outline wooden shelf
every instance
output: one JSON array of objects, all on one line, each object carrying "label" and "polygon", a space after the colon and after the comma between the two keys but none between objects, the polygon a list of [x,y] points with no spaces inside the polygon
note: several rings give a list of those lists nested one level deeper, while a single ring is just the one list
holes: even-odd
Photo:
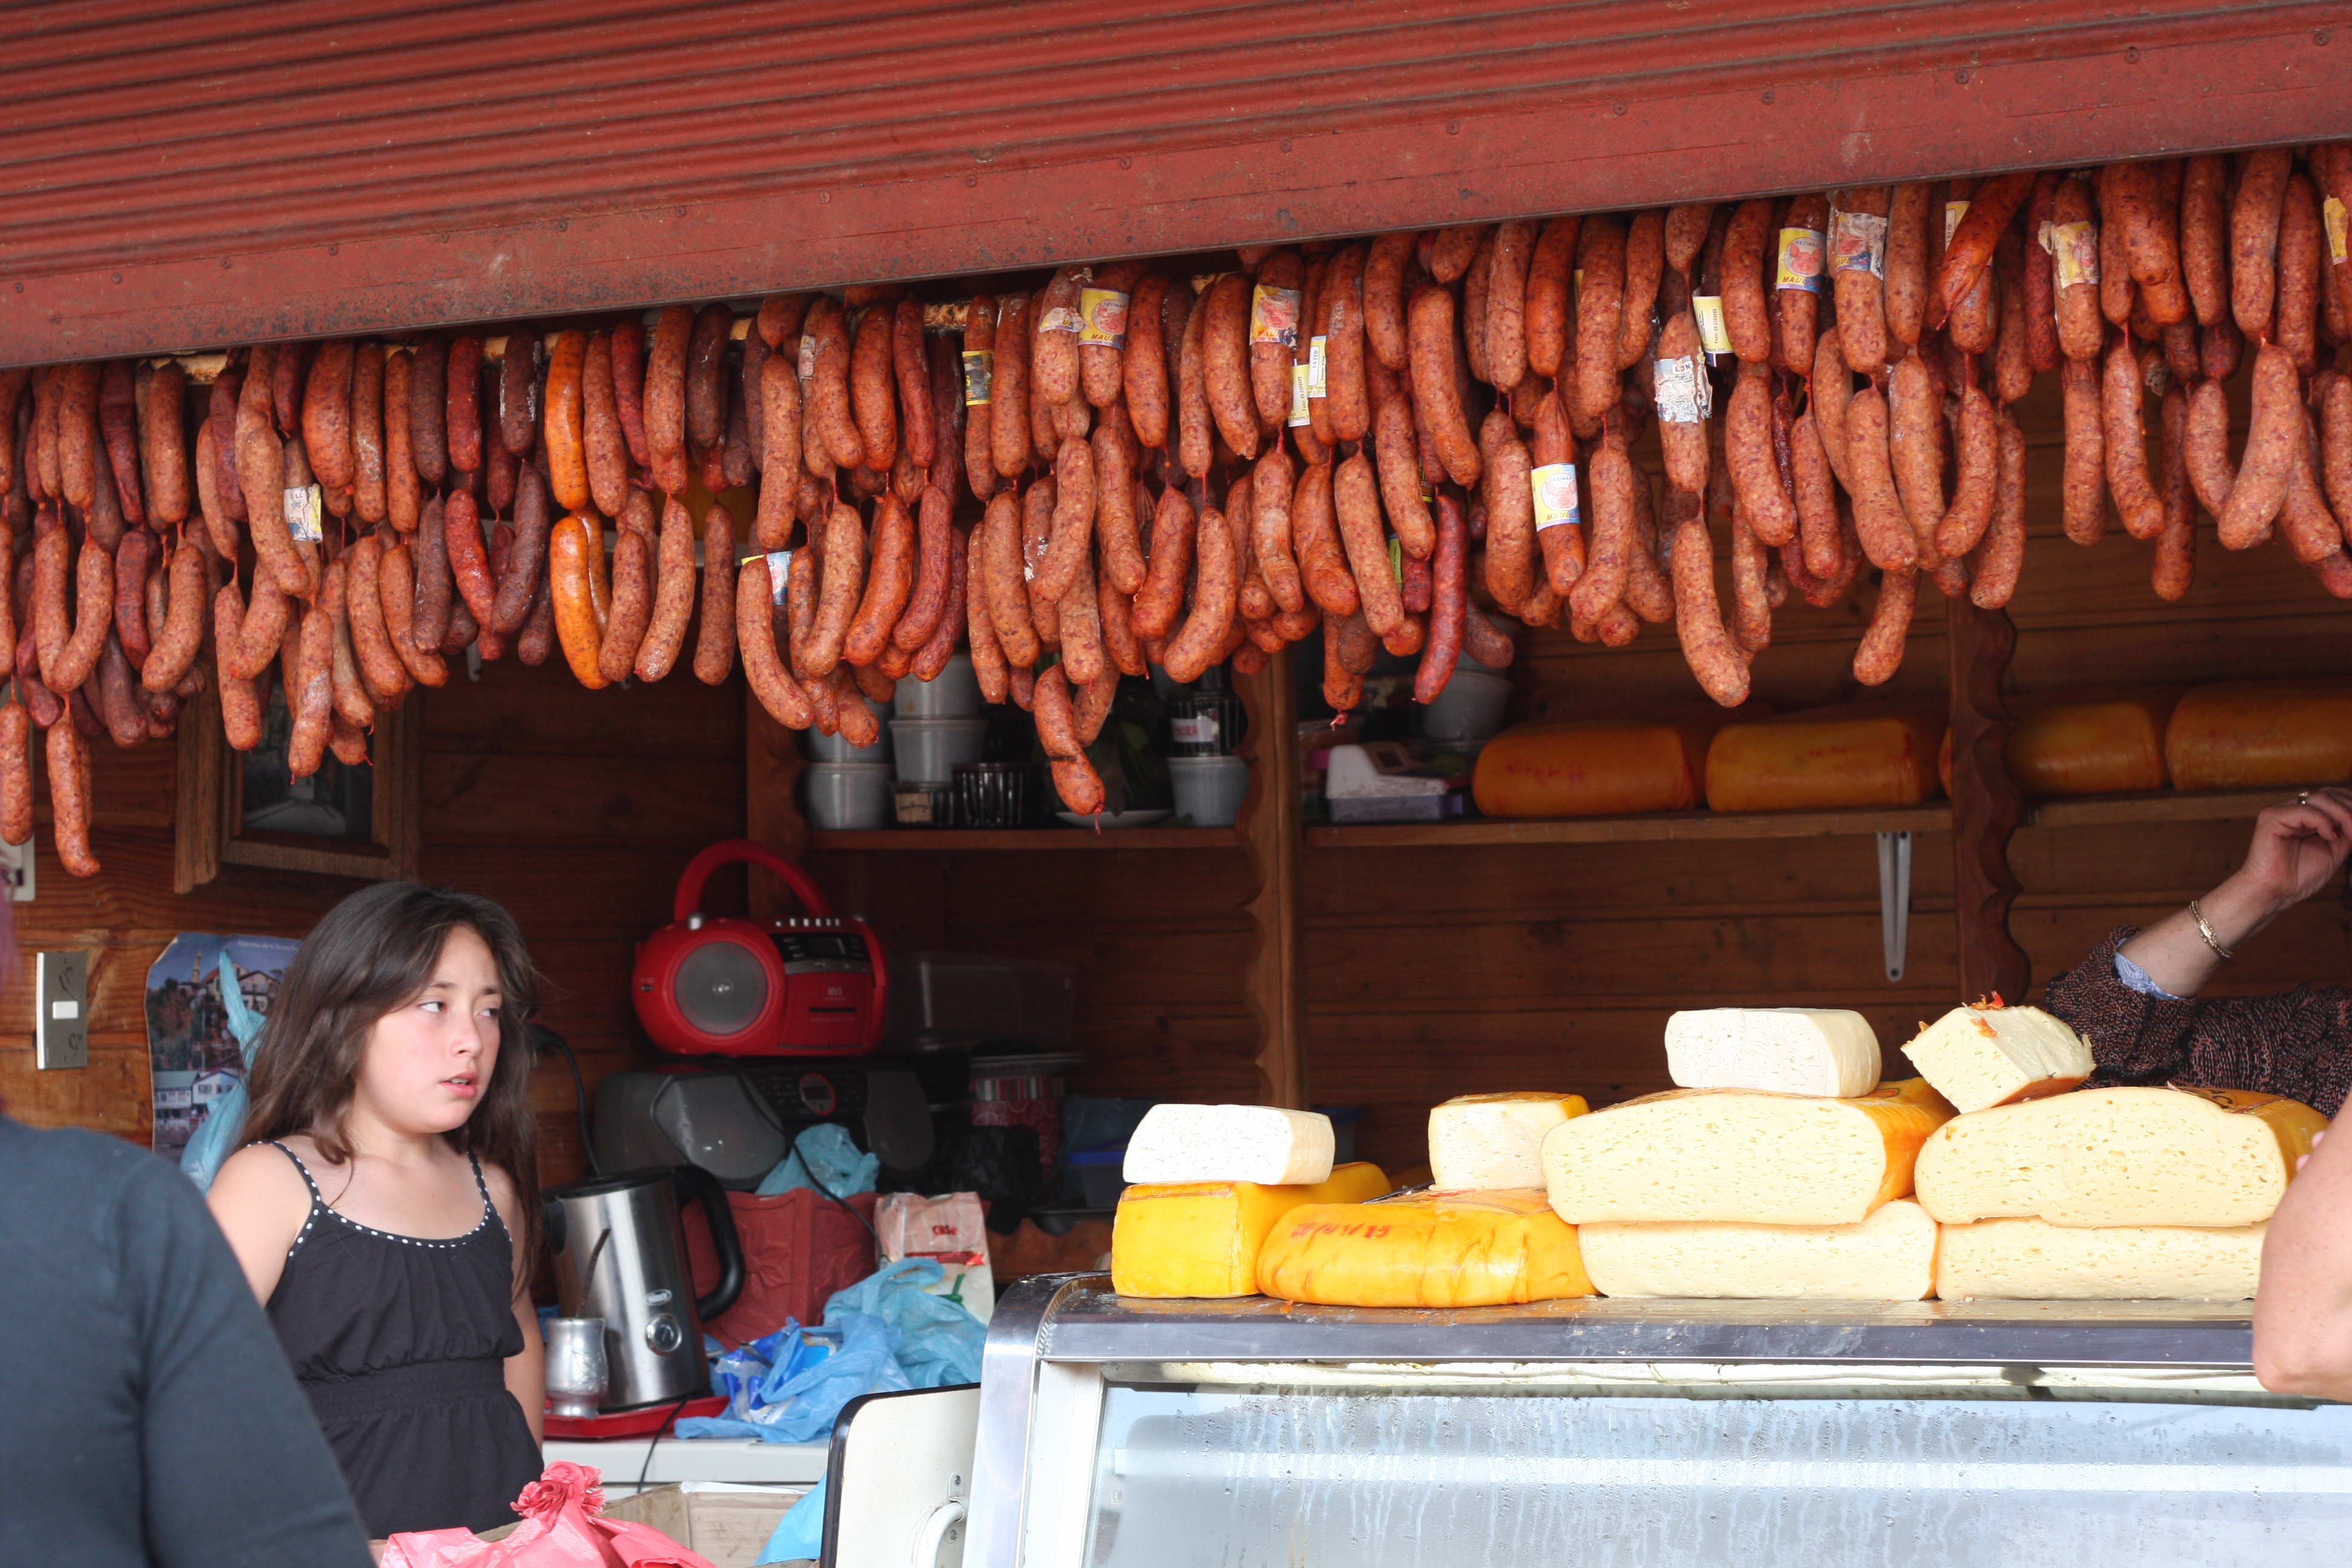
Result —
[{"label": "wooden shelf", "polygon": [[812,850],[957,853],[979,851],[1236,849],[1241,846],[1234,828],[1153,827],[1095,831],[1076,826],[1020,830],[888,829],[856,831],[811,831],[807,844]]},{"label": "wooden shelf", "polygon": [[2030,826],[2062,827],[2119,824],[2250,819],[2265,807],[2293,799],[2298,791],[2287,786],[2195,792],[2166,790],[2115,795],[2043,799],[2029,803],[2025,824]]},{"label": "wooden shelf", "polygon": [[1743,814],[1693,812],[1589,818],[1528,819],[1476,818],[1445,823],[1323,826],[1308,828],[1307,843],[1317,847],[1384,847],[1496,844],[1511,845],[1683,840],[1727,840],[1806,837],[1899,832],[1948,832],[1951,824],[1950,807],[1941,802],[1916,806]]}]

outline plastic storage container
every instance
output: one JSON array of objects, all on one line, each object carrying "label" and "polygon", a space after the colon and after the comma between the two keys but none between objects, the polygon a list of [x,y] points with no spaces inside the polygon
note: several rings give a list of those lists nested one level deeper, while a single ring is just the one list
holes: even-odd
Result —
[{"label": "plastic storage container", "polygon": [[891,816],[891,765],[887,763],[859,762],[821,762],[812,763],[803,773],[809,819],[819,829],[842,831],[882,828]]},{"label": "plastic storage container", "polygon": [[979,763],[983,759],[991,721],[984,718],[893,718],[888,726],[895,745],[898,777],[903,783],[946,785],[951,784],[957,765]]},{"label": "plastic storage container", "polygon": [[891,957],[885,1037],[890,1043],[909,1042],[927,1033],[985,1042],[1019,1041],[1048,1052],[1065,1047],[1072,1037],[1076,966],[1057,963],[943,951],[919,951]]},{"label": "plastic storage container", "polygon": [[1074,1150],[1065,1156],[1065,1165],[1077,1174],[1086,1205],[1093,1208],[1111,1208],[1117,1205],[1127,1184],[1122,1175],[1127,1145],[1123,1142]]},{"label": "plastic storage container", "polygon": [[950,658],[938,678],[929,682],[908,679],[900,679],[895,688],[892,707],[896,717],[902,719],[958,719],[977,717],[982,712],[982,700],[970,656],[959,654]]},{"label": "plastic storage container", "polygon": [[805,753],[814,762],[889,763],[893,753],[888,706],[867,700],[867,704],[877,716],[880,732],[874,745],[863,749],[852,747],[840,733],[826,736],[814,728],[803,731]]},{"label": "plastic storage container", "polygon": [[1249,786],[1249,764],[1244,759],[1233,756],[1166,758],[1172,787],[1176,812],[1196,826],[1224,826],[1234,825]]},{"label": "plastic storage container", "polygon": [[961,827],[1008,829],[1034,827],[1042,821],[1046,808],[1046,788],[1042,770],[1026,763],[981,763],[955,766],[953,770],[957,823]]},{"label": "plastic storage container", "polygon": [[1176,757],[1202,757],[1229,754],[1241,736],[1244,724],[1244,707],[1238,696],[1220,691],[1194,691],[1178,696],[1169,702],[1169,719],[1171,740],[1169,755]]},{"label": "plastic storage container", "polygon": [[1444,742],[1484,742],[1500,731],[1511,689],[1510,681],[1503,676],[1486,673],[1475,664],[1457,668],[1438,697],[1424,708],[1422,717],[1422,731],[1428,740]]}]

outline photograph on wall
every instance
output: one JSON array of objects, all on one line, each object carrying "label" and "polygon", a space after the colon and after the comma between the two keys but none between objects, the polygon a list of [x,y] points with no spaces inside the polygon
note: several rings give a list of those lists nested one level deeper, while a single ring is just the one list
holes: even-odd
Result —
[{"label": "photograph on wall", "polygon": [[277,937],[181,933],[149,969],[145,998],[152,1087],[154,1153],[177,1163],[213,1105],[244,1080],[245,1061],[218,985],[221,954],[228,953],[245,1006],[257,1015],[266,1015],[299,942]]},{"label": "photograph on wall", "polygon": [[273,692],[261,742],[243,754],[237,821],[241,830],[364,844],[374,837],[373,769],[369,763],[346,764],[329,752],[310,775],[295,777],[289,762],[293,726],[282,688]]}]

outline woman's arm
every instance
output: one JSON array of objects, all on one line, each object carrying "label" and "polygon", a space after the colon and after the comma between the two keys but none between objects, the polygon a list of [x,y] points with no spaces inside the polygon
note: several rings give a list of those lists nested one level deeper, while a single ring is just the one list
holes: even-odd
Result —
[{"label": "woman's arm", "polygon": [[522,1337],[523,1350],[504,1362],[504,1384],[523,1408],[534,1444],[542,1443],[545,1408],[544,1347],[536,1311],[530,1294],[534,1262],[525,1252],[517,1195],[507,1173],[497,1165],[484,1166],[494,1204],[509,1236],[514,1238],[513,1310]]},{"label": "woman's arm", "polygon": [[[2316,893],[2338,872],[2352,847],[2352,789],[2332,787],[2311,791],[2305,799],[2267,808],[2259,815],[2245,862],[2199,903],[2199,910],[2220,946],[2231,950],[2266,927],[2284,911]],[[2195,913],[2184,909],[2144,931],[2120,948],[2120,955],[2138,965],[2153,983],[2174,998],[2194,997],[2223,960],[2199,927]]]},{"label": "woman's arm", "polygon": [[310,1213],[310,1189],[292,1163],[278,1149],[254,1143],[239,1150],[222,1164],[205,1200],[257,1300],[266,1307],[278,1285],[288,1256]]},{"label": "woman's arm", "polygon": [[2352,1212],[2352,1133],[2339,1140],[2324,1134],[2272,1217],[2264,1240],[2260,1284],[2254,1312],[2253,1363],[2262,1384],[2272,1391],[2341,1400],[2352,1399],[2352,1228],[2345,1220]]}]

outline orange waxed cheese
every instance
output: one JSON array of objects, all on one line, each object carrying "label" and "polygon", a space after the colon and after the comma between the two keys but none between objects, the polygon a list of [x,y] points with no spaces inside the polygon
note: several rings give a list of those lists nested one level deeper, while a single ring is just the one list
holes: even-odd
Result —
[{"label": "orange waxed cheese", "polygon": [[1153,1298],[1223,1298],[1253,1295],[1258,1255],[1269,1233],[1285,1215],[1304,1205],[1356,1204],[1389,1191],[1389,1182],[1380,1168],[1367,1162],[1335,1164],[1328,1180],[1320,1184],[1273,1185],[1237,1181],[1129,1184],[1123,1191],[1115,1219],[1112,1249],[1113,1288],[1120,1295]]},{"label": "orange waxed cheese", "polygon": [[1473,794],[1481,814],[1496,817],[1591,816],[1689,810],[1700,805],[1702,763],[1709,740],[1723,721],[1719,715],[1658,721],[1545,718],[1518,725],[1496,736],[1481,751],[1474,776]]},{"label": "orange waxed cheese", "polygon": [[1516,1304],[1593,1294],[1572,1227],[1558,1218],[1539,1188],[1420,1193],[1370,1204],[1307,1205],[1291,1211],[1271,1232],[1258,1258],[1257,1286],[1264,1294],[1295,1301],[1363,1307],[1446,1308]]},{"label": "orange waxed cheese", "polygon": [[1706,759],[1706,795],[1710,806],[1720,813],[1919,805],[1940,793],[1935,761],[1947,720],[1938,708],[1856,702],[1724,727],[1716,736]]},{"label": "orange waxed cheese", "polygon": [[[2006,703],[2015,721],[2004,749],[2004,770],[2025,795],[2042,797],[2141,792],[2163,789],[2169,781],[2163,751],[2167,726],[2183,689],[2168,687],[2087,690],[2011,696]],[[1951,739],[1948,732],[1939,755],[1939,774],[1947,794],[1951,793]]]},{"label": "orange waxed cheese", "polygon": [[2352,686],[2340,681],[2224,683],[2199,688],[2185,694],[2174,710],[2165,738],[2166,757],[2175,787],[2184,790],[2297,786],[2352,782]]}]

